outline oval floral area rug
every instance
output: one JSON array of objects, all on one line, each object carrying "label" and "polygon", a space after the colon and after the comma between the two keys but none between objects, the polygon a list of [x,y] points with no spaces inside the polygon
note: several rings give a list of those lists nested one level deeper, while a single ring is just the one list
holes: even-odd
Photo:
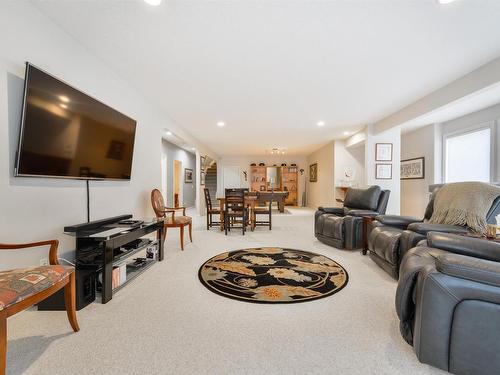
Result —
[{"label": "oval floral area rug", "polygon": [[348,283],[348,274],[342,266],[325,256],[305,251],[273,247],[263,247],[233,251],[220,254],[208,260],[199,269],[199,280],[211,291],[226,297],[249,302],[266,303],[292,303],[308,301],[329,296],[341,290]]}]

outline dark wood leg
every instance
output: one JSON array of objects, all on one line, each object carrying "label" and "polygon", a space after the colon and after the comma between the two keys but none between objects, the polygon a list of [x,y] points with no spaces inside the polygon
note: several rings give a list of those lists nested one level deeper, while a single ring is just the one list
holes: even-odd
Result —
[{"label": "dark wood leg", "polygon": [[76,333],[80,330],[77,320],[76,313],[76,289],[75,272],[72,272],[69,277],[69,281],[64,288],[64,292],[65,304],[67,315],[71,326]]},{"label": "dark wood leg", "polygon": [[106,246],[104,250],[103,257],[102,283],[102,303],[108,303],[112,298],[112,281],[113,259],[113,246],[108,242],[106,242]]},{"label": "dark wood leg", "polygon": [[193,242],[192,237],[192,223],[189,223],[189,234],[190,242]]},{"label": "dark wood leg", "polygon": [[182,226],[184,225],[180,226],[180,238],[181,250],[184,250],[184,226]]},{"label": "dark wood leg", "polygon": [[158,259],[159,261],[163,261],[164,257],[164,245],[166,228],[164,228],[163,226],[159,228],[157,232],[158,246]]},{"label": "dark wood leg", "polygon": [[4,312],[0,312],[0,375],[5,375],[6,371],[6,365],[7,345],[7,316]]},{"label": "dark wood leg", "polygon": [[210,218],[211,216],[209,212],[208,211],[207,209],[206,227],[208,231],[210,228]]},{"label": "dark wood leg", "polygon": [[219,207],[220,213],[219,217],[220,227],[220,231],[223,231],[224,229],[225,223],[224,206],[224,202],[221,198],[219,201]]},{"label": "dark wood leg", "polygon": [[362,243],[363,249],[361,254],[366,255],[369,250],[368,245],[368,235],[369,237],[368,229],[371,223],[374,219],[375,218],[369,217],[364,217],[362,218],[363,222],[362,229],[363,233],[362,238]]},{"label": "dark wood leg", "polygon": [[272,212],[270,207],[269,214],[269,230],[272,230]]}]

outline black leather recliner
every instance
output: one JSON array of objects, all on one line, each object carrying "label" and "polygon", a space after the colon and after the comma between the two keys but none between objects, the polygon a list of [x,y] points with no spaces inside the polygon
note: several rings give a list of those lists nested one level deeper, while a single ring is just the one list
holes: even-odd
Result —
[{"label": "black leather recliner", "polygon": [[383,190],[378,186],[372,186],[366,189],[362,189],[348,188],[344,202],[344,207],[340,208],[329,208],[319,207],[315,214],[315,224],[314,229],[316,238],[322,242],[340,249],[358,249],[362,247],[362,238],[363,234],[362,221],[362,216],[374,216],[385,213],[387,207],[390,191],[388,190]]},{"label": "black leather recliner", "polygon": [[412,344],[418,359],[422,362],[456,374],[494,374],[500,371],[500,301],[500,243],[452,234],[431,232],[419,246],[408,251],[401,263],[400,275],[396,295],[396,308],[400,323],[401,334],[408,343]]},{"label": "black leather recliner", "polygon": [[[427,206],[423,220],[408,216],[386,215],[382,215],[376,216],[376,220],[372,222],[369,230],[368,245],[369,252],[371,259],[392,276],[396,279],[398,279],[400,264],[401,260],[406,252],[417,245],[420,241],[425,240],[428,232],[459,233],[467,233],[471,231],[466,227],[455,225],[433,224],[426,222],[432,217],[434,204],[434,200],[437,190],[435,190]],[[493,203],[487,215],[486,220],[488,224],[496,224],[496,216],[500,214],[500,196]]]}]

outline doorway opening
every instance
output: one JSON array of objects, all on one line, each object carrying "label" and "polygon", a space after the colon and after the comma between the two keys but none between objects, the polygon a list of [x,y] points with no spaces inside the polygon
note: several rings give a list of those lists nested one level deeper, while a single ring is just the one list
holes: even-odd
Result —
[{"label": "doorway opening", "polygon": [[174,160],[173,163],[173,203],[174,207],[179,207],[180,203],[182,200],[182,179],[181,181],[182,175],[181,173],[182,169],[182,162],[178,160]]}]

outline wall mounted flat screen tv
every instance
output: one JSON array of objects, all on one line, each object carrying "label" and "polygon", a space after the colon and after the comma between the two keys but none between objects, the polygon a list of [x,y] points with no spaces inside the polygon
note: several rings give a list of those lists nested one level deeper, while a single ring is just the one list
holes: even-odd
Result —
[{"label": "wall mounted flat screen tv", "polygon": [[131,173],[136,125],[136,121],[85,94],[28,63],[27,64],[22,119],[15,170],[15,176],[48,177],[82,179],[97,179],[130,180]]}]

